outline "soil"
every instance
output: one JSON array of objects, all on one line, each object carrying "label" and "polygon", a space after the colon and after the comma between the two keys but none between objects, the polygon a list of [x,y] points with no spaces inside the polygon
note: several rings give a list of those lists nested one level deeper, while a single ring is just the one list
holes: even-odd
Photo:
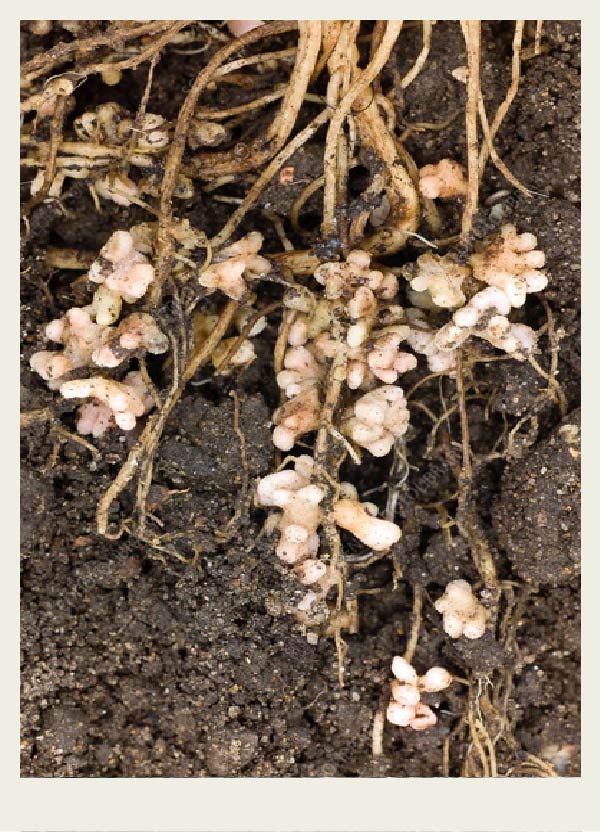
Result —
[{"label": "soil", "polygon": [[[373,716],[388,698],[391,657],[403,652],[411,625],[413,585],[425,587],[423,619],[414,664],[421,670],[440,663],[460,678],[476,678],[484,688],[500,668],[509,671],[506,711],[515,741],[497,744],[498,773],[526,777],[528,753],[551,763],[560,776],[580,774],[579,671],[579,90],[580,36],[577,22],[544,22],[544,53],[524,62],[520,90],[497,139],[497,151],[518,178],[537,193],[533,198],[504,199],[507,220],[536,235],[546,255],[550,284],[544,295],[561,335],[557,374],[567,403],[564,417],[547,391],[548,382],[527,363],[484,361],[475,370],[480,398],[468,404],[473,453],[487,454],[503,431],[512,430],[511,456],[477,466],[472,498],[478,526],[492,552],[500,578],[522,602],[510,623],[511,638],[489,633],[478,641],[449,640],[432,605],[452,578],[478,579],[469,548],[432,507],[455,487],[446,457],[427,444],[432,422],[415,407],[408,444],[411,471],[398,500],[405,535],[391,557],[365,565],[359,544],[343,539],[350,567],[348,596],[358,602],[358,632],[346,634],[345,685],[339,686],[335,646],[329,637],[309,645],[291,614],[301,589],[275,557],[273,541],[263,532],[265,513],[251,505],[251,486],[274,465],[269,420],[277,399],[271,352],[279,321],[276,313],[257,345],[258,359],[246,370],[218,380],[202,369],[172,414],[159,447],[149,504],[155,527],[178,543],[176,557],[128,535],[114,542],[95,533],[96,503],[113,479],[137,434],[112,433],[94,442],[96,454],[41,420],[22,432],[22,775],[30,777],[191,777],[202,776],[321,777],[427,777],[460,776],[469,738],[457,728],[466,708],[467,686],[459,683],[429,699],[439,714],[436,727],[421,733],[386,726],[383,756],[371,756]],[[41,325],[83,299],[72,272],[47,267],[43,256],[48,245],[96,253],[112,231],[147,219],[143,211],[106,202],[98,215],[84,182],[68,180],[61,198],[34,207],[22,245],[22,412],[51,407],[65,430],[74,431],[74,407],[59,400],[29,368],[29,357],[39,346]],[[459,112],[446,129],[413,134],[405,144],[419,166],[448,156],[464,162],[464,89],[449,73],[466,62],[458,25],[440,20],[434,28],[432,50],[424,71],[395,103],[399,125],[441,121]],[[270,185],[239,231],[258,228],[266,235],[266,251],[281,248],[262,207],[285,215],[306,182],[321,174],[323,133],[290,161],[296,180]],[[187,57],[168,50],[158,66],[148,110],[173,118],[195,75],[212,54],[212,49]],[[496,109],[509,83],[513,23],[487,21],[483,26],[482,82],[489,114]],[[75,115],[107,99],[135,109],[145,86],[145,68],[110,89],[94,78],[77,90]],[[202,194],[184,203],[186,217],[210,235],[219,230],[232,207]],[[420,51],[420,29],[407,28],[382,76],[384,92],[391,87],[394,68],[404,74]],[[492,196],[508,185],[490,164],[484,179],[475,238],[493,230]],[[70,36],[57,26],[46,36],[31,35],[24,25],[21,43],[25,60]],[[361,468],[360,493],[386,485],[388,462],[372,459]],[[534,298],[521,319],[538,328],[548,320],[546,308]],[[206,104],[230,106],[239,92],[223,85],[207,95]],[[116,518],[131,513],[135,493],[126,489],[111,510]],[[316,236],[319,202],[309,202],[301,223]],[[238,406],[250,487],[245,490],[240,440],[233,422]],[[422,403],[441,413],[438,386],[424,387]],[[371,176],[367,159],[351,180],[358,196]],[[446,233],[456,231],[454,209],[441,207]],[[551,350],[545,338],[538,362],[548,370]],[[221,191],[236,196],[248,186],[242,179]],[[461,435],[457,419],[448,421],[454,440]],[[402,564],[402,580],[393,581],[394,565]]]}]

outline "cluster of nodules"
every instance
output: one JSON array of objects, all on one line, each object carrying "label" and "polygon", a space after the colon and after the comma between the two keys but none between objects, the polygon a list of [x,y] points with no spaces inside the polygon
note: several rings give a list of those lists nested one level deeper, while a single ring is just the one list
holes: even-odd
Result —
[{"label": "cluster of nodules", "polygon": [[153,407],[154,402],[139,371],[129,371],[121,381],[96,374],[83,378],[73,378],[81,369],[114,368],[128,365],[131,359],[146,354],[161,354],[167,351],[169,342],[150,314],[143,312],[134,312],[121,318],[123,304],[131,304],[142,298],[155,277],[154,268],[145,255],[136,248],[132,233],[118,230],[111,236],[90,268],[87,276],[89,281],[98,286],[88,307],[72,307],[61,317],[46,324],[45,340],[61,345],[62,349],[37,351],[30,359],[30,367],[66,399],[88,399],[78,410],[77,429],[79,433],[100,436],[115,425],[124,430],[132,430],[137,420]]},{"label": "cluster of nodules", "polygon": [[[324,395],[323,385],[333,361],[348,391],[357,391],[353,398],[345,395],[347,406],[340,415],[338,428],[346,437],[375,456],[384,456],[407,430],[409,415],[404,395],[397,378],[416,367],[415,353],[425,354],[430,369],[435,372],[452,372],[456,366],[458,350],[474,335],[520,360],[534,352],[537,334],[530,327],[509,320],[511,309],[523,307],[528,293],[540,291],[547,285],[547,276],[540,270],[545,260],[533,234],[518,234],[514,226],[504,225],[499,236],[472,254],[468,265],[460,265],[449,255],[424,254],[402,271],[410,286],[408,309],[397,305],[398,283],[394,274],[372,268],[369,253],[358,250],[349,253],[344,263],[324,263],[315,270],[315,280],[324,287],[318,296],[308,292],[289,293],[284,302],[292,316],[282,368],[276,379],[285,399],[274,415],[273,443],[282,451],[290,450],[299,438],[319,427]],[[452,310],[452,319],[440,325],[437,321],[439,312]]]},{"label": "cluster of nodules", "polygon": [[400,374],[416,367],[416,357],[402,348],[411,331],[406,325],[381,326],[383,307],[389,308],[398,291],[397,278],[392,274],[371,268],[369,253],[356,250],[349,253],[344,263],[323,263],[315,272],[316,281],[324,287],[318,299],[309,294],[298,293],[286,298],[285,303],[293,317],[289,330],[282,370],[276,379],[286,399],[274,415],[275,429],[273,435],[274,444],[281,450],[290,450],[299,437],[318,427],[322,405],[322,386],[332,362],[338,367],[347,389],[361,392],[341,415],[340,430],[353,441],[377,457],[387,454],[397,438],[404,434],[408,425],[408,412],[402,388],[394,385]]},{"label": "cluster of nodules", "polygon": [[[319,558],[319,528],[325,518],[322,504],[326,496],[326,489],[315,481],[315,464],[312,457],[304,455],[292,459],[294,468],[286,468],[263,478],[258,482],[257,497],[260,505],[277,509],[269,518],[269,528],[279,531],[279,540],[276,551],[277,557],[292,568],[299,581],[310,588],[298,607],[302,611],[307,612],[318,599],[325,596],[330,588],[338,582],[338,572]],[[349,483],[342,483],[331,510],[333,522],[339,527],[347,530],[369,547],[376,551],[384,551],[400,539],[400,528],[393,523],[376,517],[377,509],[373,504],[360,502],[355,488]]]},{"label": "cluster of nodules", "polygon": [[[529,326],[509,321],[510,310],[523,307],[528,294],[543,290],[547,284],[547,277],[541,270],[545,261],[545,254],[536,248],[537,238],[531,233],[518,234],[515,226],[503,225],[499,235],[470,256],[469,264],[464,266],[455,262],[450,255],[441,256],[429,253],[420,256],[416,262],[405,267],[404,274],[411,286],[409,297],[415,308],[409,311],[411,322],[411,333],[408,340],[414,351],[425,355],[430,369],[435,372],[451,371],[456,367],[457,351],[474,335],[517,359],[527,358],[536,348],[536,333]],[[433,326],[426,313],[441,309],[454,310],[451,319],[439,328]]]},{"label": "cluster of nodules", "polygon": [[[387,710],[387,721],[401,727],[408,727],[414,730],[424,730],[436,724],[437,718],[431,707],[422,700],[422,694],[437,693],[447,688],[452,683],[452,675],[442,667],[432,667],[420,678],[413,666],[402,657],[397,656],[393,658],[392,671],[394,678],[391,688],[391,698]],[[485,608],[474,595],[471,585],[466,580],[458,579],[448,584],[443,595],[434,604],[435,609],[443,615],[443,629],[452,638],[478,639],[485,634],[487,616]]]},{"label": "cluster of nodules", "polygon": [[232,300],[240,301],[251,292],[251,285],[253,281],[269,274],[271,267],[269,260],[259,254],[263,241],[263,236],[258,232],[251,232],[240,240],[222,249],[214,255],[210,265],[202,273],[199,279],[200,285],[211,291],[220,291]]},{"label": "cluster of nodules", "polygon": [[[545,255],[536,249],[536,238],[530,234],[517,234],[513,226],[503,226],[500,236],[472,255],[468,265],[461,265],[448,256],[425,254],[402,271],[409,284],[409,309],[398,306],[398,282],[395,274],[372,267],[370,254],[361,250],[351,251],[343,262],[324,262],[313,273],[320,292],[299,285],[285,294],[284,302],[287,312],[286,345],[277,379],[284,400],[273,414],[273,442],[280,451],[291,451],[302,437],[320,428],[328,389],[332,383],[340,385],[340,405],[331,427],[353,444],[379,458],[387,454],[408,429],[409,415],[405,395],[397,380],[418,364],[414,352],[426,354],[430,369],[451,372],[456,363],[456,351],[474,334],[520,359],[535,347],[535,333],[528,327],[508,321],[509,310],[523,306],[527,293],[545,288],[547,278],[541,271]],[[337,578],[319,557],[319,527],[323,520],[324,485],[316,482],[311,457],[295,457],[293,467],[268,476],[259,483],[259,503],[282,510],[271,522],[279,532],[278,557],[293,567],[295,574],[314,594],[325,593]],[[253,232],[219,252],[198,280],[208,291],[219,291],[239,302],[250,295],[254,282],[269,275],[272,266],[260,253],[262,236]],[[401,534],[395,523],[376,519],[376,507],[359,501],[353,486],[343,483],[332,509],[332,520],[374,550],[387,549]],[[479,611],[465,623],[465,637],[477,637],[485,630],[485,616]],[[453,312],[450,322],[439,325],[436,320],[445,309]],[[454,634],[458,625],[448,612],[449,630]],[[456,604],[459,593],[455,592],[449,604]],[[444,177],[456,173],[443,169]]]},{"label": "cluster of nodules", "polygon": [[435,609],[442,614],[444,631],[452,638],[464,637],[470,639],[478,639],[485,633],[487,616],[484,606],[476,599],[471,586],[466,580],[458,579],[448,584],[442,597],[434,603]]},{"label": "cluster of nodules", "polygon": [[[97,196],[125,207],[146,196],[159,197],[162,172],[161,158],[168,148],[173,132],[172,126],[161,114],[146,112],[137,116],[114,101],[108,101],[76,117],[72,122],[72,134],[79,147],[72,146],[71,154],[61,157],[61,164],[49,190],[49,196],[59,196],[66,177],[91,180]],[[186,140],[191,151],[219,146],[231,140],[232,130],[222,123],[208,119],[200,114],[191,117]],[[65,99],[67,112],[73,109],[75,84],[66,77],[61,76],[49,81],[41,92],[30,99],[39,119],[52,117],[59,98]],[[173,194],[178,199],[190,199],[194,194],[192,179],[183,173],[178,173]],[[107,171],[119,157],[138,171],[134,180],[123,169]],[[45,171],[42,167],[29,186],[33,196],[43,187]]]},{"label": "cluster of nodules", "polygon": [[[96,194],[100,197],[122,206],[128,206],[145,195],[158,196],[160,181],[156,172],[157,156],[162,155],[170,142],[169,124],[162,115],[151,113],[145,113],[136,119],[130,112],[115,102],[109,101],[75,118],[71,128],[80,147],[61,167],[50,188],[50,196],[59,196],[65,178],[81,178],[93,181]],[[104,172],[117,152],[142,173],[134,182],[124,171]],[[193,187],[190,178],[179,173],[173,196],[189,199],[193,194]],[[31,192],[34,196],[42,187],[44,180],[44,169],[38,172],[31,185]],[[52,112],[53,100],[51,96],[38,108],[38,116]]]},{"label": "cluster of nodules", "polygon": [[418,676],[414,667],[406,660],[399,656],[395,656],[392,663],[392,671],[394,678],[391,687],[391,698],[387,710],[387,718],[390,723],[402,727],[406,727],[416,730],[424,730],[436,724],[437,718],[431,707],[422,700],[422,694],[436,693],[448,688],[452,681],[452,675],[442,667],[432,667],[422,676]]}]

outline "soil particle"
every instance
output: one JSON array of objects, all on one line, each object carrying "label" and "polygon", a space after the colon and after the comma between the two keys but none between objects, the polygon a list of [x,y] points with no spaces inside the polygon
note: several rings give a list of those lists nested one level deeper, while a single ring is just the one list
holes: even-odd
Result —
[{"label": "soil particle", "polygon": [[254,757],[259,741],[258,735],[248,730],[232,728],[224,728],[209,737],[204,751],[207,767],[212,775],[222,777],[233,776],[239,773]]},{"label": "soil particle", "polygon": [[[210,490],[214,488],[226,491],[238,490],[240,485],[241,457],[240,440],[233,430],[234,402],[225,398],[218,406],[198,396],[186,396],[178,407],[176,415],[180,424],[180,434],[166,438],[161,445],[160,459],[165,474],[179,484],[193,482],[195,487]],[[269,447],[270,437],[269,425],[270,415],[262,397],[255,395],[240,403],[240,427],[245,443],[244,451],[250,477],[264,474],[268,465],[268,460],[263,450]]]},{"label": "soil particle", "polygon": [[82,709],[75,707],[63,707],[57,706],[48,710],[44,716],[42,733],[36,738],[39,750],[49,755],[58,757],[77,754],[82,755],[87,749],[87,716]]},{"label": "soil particle", "polygon": [[495,669],[507,666],[509,662],[509,658],[504,648],[495,639],[489,631],[477,640],[462,639],[451,640],[451,644],[447,651],[448,655],[464,667],[471,670],[476,674],[491,674]]},{"label": "soil particle", "polygon": [[[559,313],[571,309],[579,310],[581,298],[580,252],[581,248],[581,221],[580,208],[568,201],[555,198],[539,199],[525,199],[520,197],[516,204],[512,220],[521,228],[534,231],[538,240],[538,247],[546,254],[546,263],[544,269],[550,281],[544,295]],[[579,164],[576,157],[571,164]]]},{"label": "soil particle", "polygon": [[[323,174],[323,155],[318,146],[310,145],[301,148],[288,159],[285,166],[264,191],[258,203],[268,210],[284,216],[288,215],[294,202],[309,184]],[[308,208],[318,205],[320,194],[315,198],[311,198],[308,204]]]},{"label": "soil particle", "polygon": [[531,416],[545,413],[552,408],[552,400],[545,392],[547,388],[547,383],[529,363],[507,363],[500,362],[496,369],[497,375],[497,393],[495,397],[493,406],[495,411],[519,418],[525,415]]},{"label": "soil particle", "polygon": [[[570,65],[569,53],[557,53],[542,56],[528,67],[516,100],[513,116],[519,141],[513,145],[519,150],[508,154],[505,159],[517,177],[533,190],[577,204],[579,200],[579,168],[577,151],[573,154],[573,149],[578,147],[578,137],[580,133],[580,90],[579,67]],[[559,95],[554,80],[558,75],[562,82]]]},{"label": "soil particle", "polygon": [[503,477],[501,494],[493,509],[493,522],[500,544],[507,554],[517,574],[528,581],[553,584],[565,581],[580,573],[580,512],[579,503],[580,483],[580,410],[569,414],[547,440],[538,443],[527,456],[508,466]]},{"label": "soil particle", "polygon": [[430,581],[443,586],[453,580],[470,575],[473,571],[473,564],[468,546],[462,538],[457,536],[450,538],[441,532],[433,535],[423,556],[424,562],[428,570]]},{"label": "soil particle", "polygon": [[47,486],[42,475],[30,470],[24,470],[21,477],[21,499],[25,505],[35,506],[38,518],[34,521],[30,512],[22,512],[20,516],[20,542],[24,552],[32,552],[36,550],[41,540],[45,539],[50,531],[52,524],[52,514],[55,509],[53,495]]}]

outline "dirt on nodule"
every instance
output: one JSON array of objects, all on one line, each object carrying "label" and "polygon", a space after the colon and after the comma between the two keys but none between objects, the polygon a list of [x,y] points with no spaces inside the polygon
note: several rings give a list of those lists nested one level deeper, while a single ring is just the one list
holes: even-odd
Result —
[{"label": "dirt on nodule", "polygon": [[[431,506],[455,487],[444,457],[426,452],[431,422],[421,410],[411,411],[410,475],[399,497],[399,516],[411,519],[393,556],[366,565],[354,543],[347,543],[351,564],[347,594],[358,603],[358,632],[347,634],[344,688],[339,685],[335,646],[330,638],[309,645],[291,614],[301,589],[274,555],[274,542],[262,531],[266,514],[251,503],[251,486],[273,467],[270,419],[279,398],[273,372],[274,317],[257,343],[257,360],[241,373],[217,378],[202,369],[170,416],[158,449],[147,508],[157,529],[181,544],[181,559],[126,534],[114,542],[96,535],[95,509],[137,435],[112,432],[94,442],[95,454],[42,419],[22,431],[22,775],[30,777],[194,777],[198,776],[325,777],[432,777],[461,775],[468,738],[462,724],[468,692],[460,683],[430,697],[439,717],[433,729],[416,733],[386,725],[383,756],[372,756],[373,717],[388,699],[391,658],[402,652],[411,627],[412,585],[424,586],[423,618],[414,662],[420,669],[440,664],[459,677],[477,677],[483,687],[494,672],[505,671],[505,711],[512,737],[496,747],[499,771],[506,776],[532,775],[531,758],[548,762],[559,776],[577,776],[580,771],[579,674],[580,651],[579,530],[579,276],[579,96],[580,36],[577,22],[544,22],[544,53],[524,61],[518,94],[496,139],[497,150],[510,169],[535,195],[513,199],[507,220],[534,234],[546,255],[549,285],[544,294],[560,339],[557,370],[566,408],[564,417],[547,391],[548,383],[529,363],[482,361],[475,372],[481,396],[469,403],[469,422],[474,453],[487,454],[502,431],[512,430],[512,456],[476,467],[473,499],[478,523],[505,587],[505,630],[474,641],[447,638],[432,604],[450,580],[461,576],[476,585],[479,578],[467,546]],[[22,245],[22,412],[51,407],[65,431],[74,431],[74,407],[58,398],[29,368],[30,355],[40,347],[41,326],[82,299],[73,272],[45,265],[49,245],[96,253],[112,231],[147,219],[142,208],[103,201],[99,214],[84,182],[67,179],[62,196],[34,207]],[[399,125],[443,121],[458,112],[446,129],[413,134],[405,144],[419,166],[448,156],[464,162],[464,89],[449,73],[465,62],[464,43],[457,23],[437,22],[426,68],[395,102]],[[285,216],[306,183],[322,174],[322,133],[290,160],[297,179],[290,190],[276,178],[244,221],[241,232],[259,228],[274,251],[280,244],[262,209]],[[207,55],[182,56],[167,50],[158,65],[148,108],[172,119]],[[510,83],[512,22],[484,22],[482,30],[482,87],[493,113]],[[102,101],[117,100],[134,111],[143,93],[148,71],[141,67],[111,89],[95,77],[76,91],[76,114]],[[219,231],[232,207],[199,193],[185,204],[186,216],[209,235]],[[419,28],[404,31],[383,76],[406,72],[422,48]],[[482,223],[507,181],[489,164],[480,197]],[[39,37],[23,27],[22,47],[25,60],[69,36],[58,29]],[[387,469],[371,458],[361,470],[361,492],[379,487]],[[547,322],[547,309],[534,299],[521,320],[539,329]],[[130,515],[136,494],[125,489],[111,509],[113,517]],[[366,165],[354,171],[351,186],[360,194],[372,174]],[[235,90],[216,88],[210,105],[233,104]],[[422,401],[439,413],[439,392],[434,382]],[[320,205],[309,201],[302,219],[308,228]],[[244,493],[238,413],[249,486]],[[548,371],[550,354],[547,340],[537,361]],[[451,208],[442,208],[443,223],[455,222]],[[402,580],[394,581],[395,561],[402,565]]]}]

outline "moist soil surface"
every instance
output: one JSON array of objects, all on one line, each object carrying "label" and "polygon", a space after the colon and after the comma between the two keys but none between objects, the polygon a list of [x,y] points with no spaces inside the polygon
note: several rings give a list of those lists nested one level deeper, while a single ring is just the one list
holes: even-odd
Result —
[{"label": "moist soil surface", "polygon": [[[471,501],[477,526],[491,550],[503,588],[504,627],[476,641],[447,638],[433,604],[448,581],[461,576],[480,588],[469,547],[435,508],[456,486],[438,442],[460,441],[460,424],[454,415],[430,443],[432,422],[422,408],[413,407],[407,444],[410,473],[399,494],[398,511],[405,534],[391,556],[368,563],[364,548],[344,537],[349,569],[347,596],[358,605],[358,631],[342,633],[346,646],[344,687],[339,686],[335,641],[326,637],[310,645],[291,614],[302,590],[274,555],[274,542],[263,531],[265,512],[252,505],[251,492],[257,478],[273,470],[270,418],[278,399],[272,359],[279,313],[256,341],[258,359],[244,371],[218,378],[200,370],[169,419],[158,450],[148,505],[150,530],[170,543],[160,548],[129,534],[113,541],[96,535],[95,509],[139,432],[112,432],[94,442],[95,452],[73,440],[74,407],[51,392],[29,368],[30,355],[41,347],[41,326],[83,300],[77,273],[45,265],[47,247],[75,248],[94,256],[112,231],[145,220],[144,210],[104,201],[98,214],[84,181],[67,180],[61,197],[34,207],[22,243],[22,413],[51,407],[56,421],[36,420],[22,431],[22,775],[35,777],[358,776],[430,777],[462,775],[471,740],[463,719],[470,699],[504,673],[503,715],[510,728],[496,746],[498,774],[533,777],[532,755],[563,776],[579,775],[579,296],[579,29],[577,23],[545,21],[542,54],[525,60],[518,93],[496,140],[497,151],[516,176],[536,194],[528,199],[513,190],[505,202],[506,220],[536,234],[547,259],[548,289],[528,304],[521,321],[540,329],[550,320],[561,337],[557,365],[563,411],[544,377],[527,362],[483,360],[476,368],[477,393],[469,401],[469,426],[475,459],[489,453],[500,436],[508,436],[510,452],[476,466]],[[464,161],[464,89],[449,73],[466,62],[459,25],[441,21],[434,27],[432,50],[424,70],[394,103],[399,125],[440,122],[459,112],[445,129],[412,133],[405,144],[419,166],[447,157]],[[388,700],[391,658],[403,652],[411,629],[414,584],[424,586],[423,618],[414,662],[419,671],[441,664],[462,680],[430,700],[437,708],[438,724],[421,733],[386,725],[381,756],[372,756],[373,718]],[[258,228],[265,234],[264,253],[281,249],[264,209],[284,217],[306,183],[322,174],[323,133],[289,161],[297,179],[288,187],[275,178],[238,233]],[[148,109],[173,119],[196,74],[215,49],[184,56],[168,48],[157,66]],[[482,81],[488,112],[494,112],[509,85],[513,23],[487,22],[483,24]],[[127,73],[114,89],[95,76],[76,91],[76,114],[113,99],[135,111],[148,75],[144,68]],[[233,207],[201,193],[183,203],[186,217],[209,235],[217,233]],[[493,226],[493,208],[511,186],[488,164],[475,231],[485,236]],[[397,72],[404,74],[420,51],[420,28],[405,30],[381,78],[388,90]],[[359,491],[383,505],[390,461],[370,459],[361,469]],[[24,25],[21,43],[25,60],[71,36],[56,24],[48,35],[33,35]],[[201,103],[224,107],[257,92],[220,86]],[[424,386],[421,402],[438,416],[443,410],[437,380]],[[114,518],[131,514],[136,493],[126,488],[112,508]],[[319,198],[306,206],[302,225],[317,235]],[[372,173],[366,164],[354,171],[350,187],[363,192]],[[537,361],[545,372],[551,366],[551,344],[542,336]],[[442,222],[454,234],[453,208],[442,205]],[[248,185],[242,176],[226,193],[243,195]],[[268,286],[264,303],[279,295]],[[341,471],[352,480],[352,462]],[[414,258],[413,248],[395,262]]]}]

